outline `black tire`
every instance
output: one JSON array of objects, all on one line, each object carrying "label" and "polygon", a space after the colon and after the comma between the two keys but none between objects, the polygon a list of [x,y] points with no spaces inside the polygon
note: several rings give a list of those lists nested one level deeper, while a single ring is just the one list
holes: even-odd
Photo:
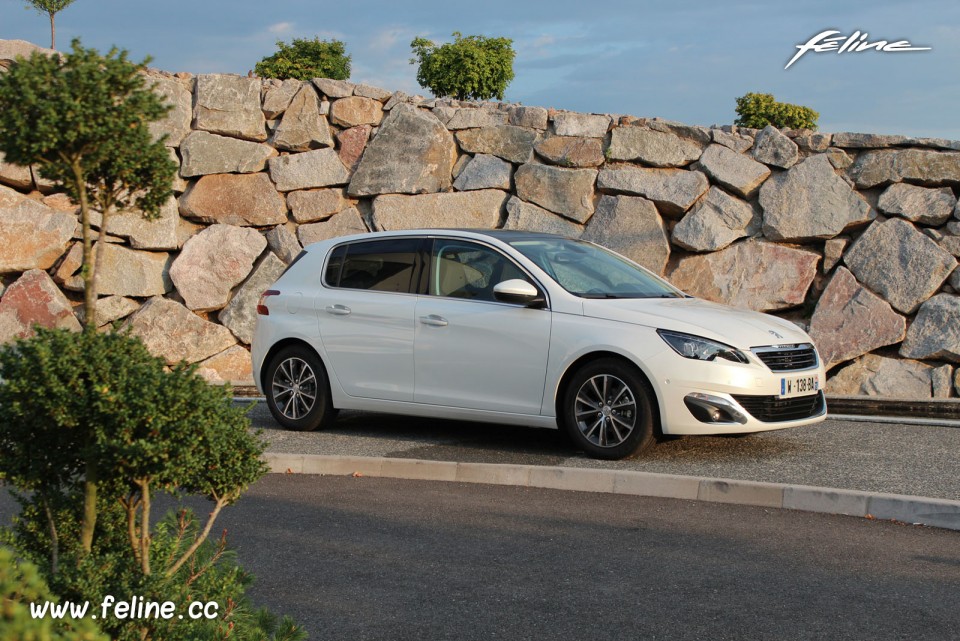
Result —
[{"label": "black tire", "polygon": [[264,383],[264,389],[269,409],[277,422],[285,428],[297,431],[311,431],[328,426],[335,418],[338,411],[332,405],[328,378],[322,362],[313,351],[304,346],[292,345],[282,349],[272,358],[267,368]]},{"label": "black tire", "polygon": [[615,358],[603,358],[585,365],[572,378],[566,388],[561,407],[563,427],[575,445],[595,458],[614,460],[638,454],[652,446],[655,441],[655,396],[648,382],[632,365]]}]

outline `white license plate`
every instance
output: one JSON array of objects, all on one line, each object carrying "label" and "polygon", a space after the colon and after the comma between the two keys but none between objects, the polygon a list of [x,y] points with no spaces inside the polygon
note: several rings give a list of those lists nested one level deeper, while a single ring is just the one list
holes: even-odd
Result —
[{"label": "white license plate", "polygon": [[810,395],[819,391],[819,375],[804,375],[806,376],[785,377],[781,379],[781,385],[779,398],[789,398]]}]

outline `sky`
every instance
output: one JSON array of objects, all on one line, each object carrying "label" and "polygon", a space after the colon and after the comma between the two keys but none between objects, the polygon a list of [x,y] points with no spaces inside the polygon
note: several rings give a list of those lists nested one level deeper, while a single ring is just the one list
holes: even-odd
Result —
[{"label": "sky", "polygon": [[[76,0],[56,16],[58,49],[67,49],[72,38],[104,52],[113,46],[128,50],[136,61],[151,55],[151,66],[173,72],[246,74],[260,59],[276,51],[276,41],[316,37],[342,40],[352,58],[351,81],[428,96],[429,91],[418,86],[409,43],[420,35],[438,43],[452,41],[452,33],[512,38],[516,54],[513,79],[504,100],[557,109],[661,118],[699,125],[732,125],[736,98],[748,92],[772,93],[778,101],[805,105],[820,112],[820,131],[898,134],[960,140],[960,3],[956,0],[866,1],[832,0],[688,0],[669,2],[634,0],[486,0],[482,2],[370,0],[311,1],[303,0],[154,0]],[[928,51],[807,52],[788,69],[784,68],[800,46],[827,29],[845,36],[867,33],[867,42],[905,40]],[[0,0],[0,39],[19,39],[50,46],[49,21],[22,0]]]}]

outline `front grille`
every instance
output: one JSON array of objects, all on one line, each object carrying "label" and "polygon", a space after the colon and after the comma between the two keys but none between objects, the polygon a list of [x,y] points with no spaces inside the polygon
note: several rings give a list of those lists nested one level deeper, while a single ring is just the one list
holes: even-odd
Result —
[{"label": "front grille", "polygon": [[794,371],[815,368],[818,363],[818,356],[812,344],[785,345],[753,348],[753,353],[765,363],[771,371],[776,372]]},{"label": "front grille", "polygon": [[814,417],[819,415],[823,412],[825,400],[822,391],[813,395],[781,399],[775,396],[731,395],[746,411],[759,421],[769,423],[791,421]]}]

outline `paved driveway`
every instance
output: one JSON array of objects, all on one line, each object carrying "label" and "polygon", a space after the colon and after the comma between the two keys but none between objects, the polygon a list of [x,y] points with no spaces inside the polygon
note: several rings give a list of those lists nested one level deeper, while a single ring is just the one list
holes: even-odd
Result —
[{"label": "paved driveway", "polygon": [[745,437],[679,437],[658,444],[652,451],[632,460],[613,462],[589,459],[571,447],[557,431],[393,416],[345,411],[329,430],[302,434],[279,429],[262,401],[249,412],[254,424],[264,429],[270,452],[391,457],[470,462],[507,463],[629,470],[839,488],[960,500],[960,428],[829,420],[815,426],[757,434]]}]

